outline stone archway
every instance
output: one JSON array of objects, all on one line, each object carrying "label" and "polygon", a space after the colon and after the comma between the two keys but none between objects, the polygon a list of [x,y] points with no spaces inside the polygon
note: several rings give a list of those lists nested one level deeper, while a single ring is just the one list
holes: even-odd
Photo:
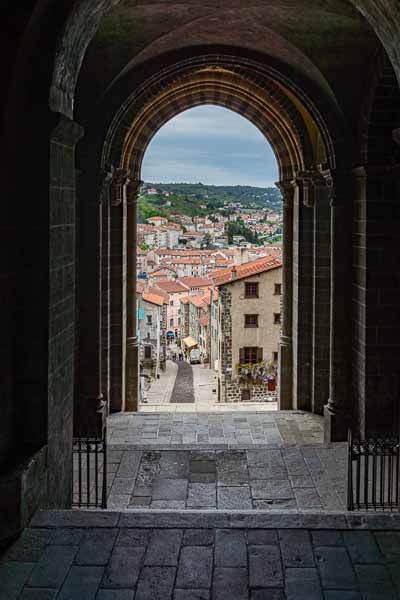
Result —
[{"label": "stone archway", "polygon": [[[285,311],[281,347],[281,389],[280,407],[285,408],[299,408],[321,412],[328,396],[329,350],[322,359],[312,347],[323,342],[329,348],[329,334],[327,330],[313,341],[311,328],[307,324],[307,319],[315,320],[314,327],[324,329],[321,320],[329,318],[329,303],[319,301],[325,308],[321,315],[309,308],[309,314],[295,312],[296,318],[293,326],[293,292],[303,297],[302,305],[313,304],[311,274],[303,263],[310,249],[312,268],[319,269],[319,261],[329,259],[329,239],[321,242],[314,254],[312,248],[313,222],[322,218],[329,221],[330,211],[326,175],[335,165],[334,144],[327,134],[327,126],[322,132],[302,103],[285,93],[285,89],[271,78],[252,75],[251,65],[242,66],[238,57],[235,64],[229,57],[210,55],[187,64],[180,75],[181,66],[177,65],[157,81],[144,85],[126,101],[110,127],[103,154],[103,169],[109,172],[111,164],[118,168],[115,183],[118,198],[126,200],[126,208],[120,208],[123,218],[128,224],[128,244],[135,245],[136,200],[142,160],[149,142],[161,126],[172,117],[189,108],[207,103],[220,105],[232,109],[253,122],[271,143],[279,163],[281,187],[285,197],[285,226],[287,234],[285,239],[284,284],[283,288]],[[126,401],[130,409],[137,409],[137,364],[126,357],[126,382],[134,381]],[[295,265],[297,271],[296,285],[293,287],[293,233],[301,230],[301,238],[297,235],[295,243],[302,248],[303,258]],[[128,340],[125,357],[138,355],[134,345],[135,321],[128,323]],[[127,264],[128,281],[136,281],[134,273],[136,261],[132,255],[131,265]],[[137,291],[133,285],[126,295],[128,307],[132,305]],[[329,273],[325,272],[325,283],[319,278],[321,285],[329,288]],[[293,386],[293,360],[295,365],[298,382]],[[325,377],[325,386],[317,385],[322,373]],[[308,334],[308,344],[298,343]],[[121,313],[121,328],[126,319]],[[318,296],[320,292],[314,285],[314,293]],[[308,224],[300,227],[305,218]],[[308,363],[307,369],[299,366]],[[295,349],[291,343],[295,337]],[[321,210],[321,197],[324,205]]]}]

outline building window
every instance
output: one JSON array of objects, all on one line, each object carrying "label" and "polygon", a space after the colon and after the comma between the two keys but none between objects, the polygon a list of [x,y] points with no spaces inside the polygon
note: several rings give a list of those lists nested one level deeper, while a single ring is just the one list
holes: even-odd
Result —
[{"label": "building window", "polygon": [[150,345],[146,345],[144,348],[144,358],[147,359],[151,359],[152,357],[152,347]]},{"label": "building window", "polygon": [[258,315],[256,314],[246,314],[245,317],[245,328],[258,328]]},{"label": "building window", "polygon": [[278,361],[278,352],[273,352],[273,362],[277,363]]},{"label": "building window", "polygon": [[259,283],[257,282],[245,282],[245,298],[258,298],[259,296]]},{"label": "building window", "polygon": [[173,327],[174,325],[174,319],[170,319],[170,326]]},{"label": "building window", "polygon": [[263,358],[263,349],[258,347],[245,347],[240,349],[240,359],[239,357],[240,364],[255,364],[259,362],[262,362]]},{"label": "building window", "polygon": [[147,325],[152,325],[152,315],[147,315]]},{"label": "building window", "polygon": [[274,324],[281,324],[281,314],[279,313],[274,313]]},{"label": "building window", "polygon": [[170,306],[174,306],[174,302],[172,299],[170,302]]},{"label": "building window", "polygon": [[275,284],[275,289],[274,294],[277,295],[282,295],[282,284],[278,283],[279,284]]},{"label": "building window", "polygon": [[178,318],[178,326],[182,325],[181,324],[181,318]]}]

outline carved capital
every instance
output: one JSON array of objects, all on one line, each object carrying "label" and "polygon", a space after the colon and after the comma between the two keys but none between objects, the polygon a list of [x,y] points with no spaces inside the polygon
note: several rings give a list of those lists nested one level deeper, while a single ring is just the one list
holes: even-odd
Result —
[{"label": "carved capital", "polygon": [[129,172],[124,169],[115,169],[112,174],[112,201],[111,199],[112,206],[118,206],[126,201],[126,187],[130,180],[129,177]]},{"label": "carved capital", "polygon": [[293,204],[294,196],[297,185],[296,181],[294,180],[287,180],[281,181],[276,183],[276,185],[281,192],[282,193],[283,201],[284,206],[292,206]]},{"label": "carved capital", "polygon": [[298,172],[297,179],[303,190],[303,204],[307,207],[311,208],[314,206],[315,198],[315,190],[319,188],[332,188],[333,181],[330,170],[323,170],[320,165],[314,166],[307,170],[302,172]]},{"label": "carved capital", "polygon": [[127,204],[133,204],[137,203],[138,198],[140,191],[141,186],[143,185],[143,181],[139,180],[130,180],[127,185],[126,194],[127,192]]},{"label": "carved capital", "polygon": [[107,194],[113,179],[113,175],[112,171],[104,169],[100,171],[99,178],[98,190],[99,202],[100,204],[107,203],[106,201],[111,195]]}]

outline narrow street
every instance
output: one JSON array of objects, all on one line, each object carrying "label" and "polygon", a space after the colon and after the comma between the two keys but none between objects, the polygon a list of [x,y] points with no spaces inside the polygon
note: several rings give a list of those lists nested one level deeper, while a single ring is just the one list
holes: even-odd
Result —
[{"label": "narrow street", "polygon": [[185,361],[177,361],[167,360],[165,372],[160,372],[160,378],[152,381],[146,392],[146,401],[140,405],[140,412],[150,413],[159,412],[197,412],[201,413],[214,412],[264,412],[277,411],[277,402],[251,402],[219,403],[217,395],[217,376],[214,370],[202,364],[191,365]]},{"label": "narrow street", "polygon": [[174,387],[171,394],[170,403],[195,403],[193,379],[193,366],[182,360],[176,362],[178,368],[175,381]]}]

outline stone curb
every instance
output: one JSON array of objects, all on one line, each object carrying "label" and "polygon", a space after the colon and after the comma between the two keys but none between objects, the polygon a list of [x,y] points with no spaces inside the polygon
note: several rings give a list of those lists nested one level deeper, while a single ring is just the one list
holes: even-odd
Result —
[{"label": "stone curb", "polygon": [[94,527],[99,528],[227,528],[268,529],[336,529],[341,530],[352,529],[375,530],[400,530],[400,513],[378,513],[374,514],[362,513],[353,514],[347,513],[318,513],[314,512],[300,513],[293,511],[282,511],[271,513],[271,511],[243,511],[187,510],[183,513],[167,510],[135,509],[122,512],[104,511],[70,511],[66,510],[56,511],[39,511],[32,520],[30,527],[37,528],[77,527],[82,528]]}]

